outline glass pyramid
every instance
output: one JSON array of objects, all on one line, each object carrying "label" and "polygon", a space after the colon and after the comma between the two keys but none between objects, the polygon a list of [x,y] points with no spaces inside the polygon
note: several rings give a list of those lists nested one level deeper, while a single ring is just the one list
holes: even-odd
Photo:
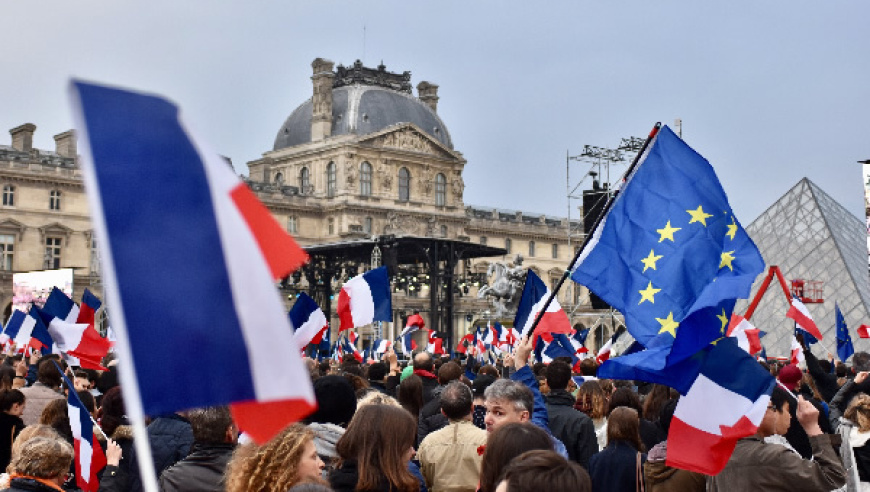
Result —
[{"label": "glass pyramid", "polygon": [[[870,276],[868,272],[865,224],[805,177],[747,227],[746,231],[757,245],[768,267],[778,265],[790,289],[792,279],[824,281],[824,302],[806,304],[824,339],[811,347],[817,357],[827,357],[828,351],[836,356],[835,301],[843,313],[856,351],[870,351],[870,339],[859,339],[855,330],[862,324],[870,324]],[[750,320],[754,325],[767,333],[761,340],[769,357],[785,357],[789,355],[794,321],[784,316],[789,308],[789,301],[783,293],[778,281],[774,278]],[[762,283],[765,275],[760,275],[753,285],[749,300],[739,300],[734,312],[743,314]]]}]

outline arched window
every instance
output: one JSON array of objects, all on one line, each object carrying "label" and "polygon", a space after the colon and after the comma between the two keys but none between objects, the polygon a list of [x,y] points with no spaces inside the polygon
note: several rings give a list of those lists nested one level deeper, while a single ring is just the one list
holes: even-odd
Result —
[{"label": "arched window", "polygon": [[327,197],[334,197],[336,193],[336,166],[334,162],[330,162],[327,166]]},{"label": "arched window", "polygon": [[534,257],[535,255],[535,243],[534,241],[530,241],[529,244],[529,257]]},{"label": "arched window", "polygon": [[275,176],[275,183],[279,185],[283,185],[284,179],[283,173],[281,172],[277,172]]},{"label": "arched window", "polygon": [[447,181],[444,174],[438,173],[435,178],[435,198],[436,206],[446,206],[446,185]]},{"label": "arched window", "polygon": [[5,185],[3,188],[3,203],[2,201],[3,206],[14,206],[14,201],[15,187],[12,185]]},{"label": "arched window", "polygon": [[408,169],[404,167],[399,169],[398,180],[398,190],[399,194],[398,197],[399,201],[405,202],[410,200],[410,184],[411,178],[410,173]]},{"label": "arched window", "polygon": [[57,190],[51,190],[50,195],[50,210],[61,210],[61,191]]},{"label": "arched window", "polygon": [[299,174],[299,184],[301,193],[306,193],[310,186],[310,173],[308,167],[302,167]]},{"label": "arched window", "polygon": [[360,166],[360,196],[371,196],[372,192],[372,168],[371,164],[367,162],[363,162]]}]

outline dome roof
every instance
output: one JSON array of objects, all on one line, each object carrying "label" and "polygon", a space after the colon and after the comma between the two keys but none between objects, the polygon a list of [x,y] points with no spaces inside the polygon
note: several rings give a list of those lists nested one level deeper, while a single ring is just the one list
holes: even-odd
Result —
[{"label": "dome roof", "polygon": [[[428,105],[411,95],[381,87],[365,85],[352,85],[333,88],[332,123],[331,136],[351,134],[366,135],[400,123],[412,123],[445,146],[452,149],[452,142],[446,127],[439,117]],[[312,99],[309,99],[293,111],[281,127],[275,140],[273,151],[311,142]]]}]

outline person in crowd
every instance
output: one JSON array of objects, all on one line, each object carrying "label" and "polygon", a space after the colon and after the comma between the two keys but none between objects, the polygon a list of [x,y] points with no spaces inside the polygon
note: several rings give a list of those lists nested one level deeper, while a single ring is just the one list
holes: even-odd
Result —
[{"label": "person in crowd", "polygon": [[[460,492],[464,491],[475,492],[479,477],[482,458],[477,449],[487,443],[487,432],[476,427],[472,424],[473,400],[472,390],[459,381],[453,381],[444,388],[440,396],[440,405],[441,411],[449,423],[446,427],[430,433],[420,444],[417,455],[428,489],[434,492]],[[442,370],[447,366],[457,364],[449,363],[442,366]]]},{"label": "person in crowd", "polygon": [[189,455],[165,470],[159,477],[160,490],[168,492],[173,491],[185,492],[204,491],[224,492],[223,478],[225,470],[238,440],[238,431],[227,406],[195,409],[186,414],[191,425],[194,438],[194,442]]},{"label": "person in crowd", "polygon": [[496,492],[529,492],[552,491],[592,492],[591,480],[585,469],[577,464],[566,460],[553,451],[545,450],[532,450],[515,457],[504,470]]},{"label": "person in crowd", "polygon": [[[189,420],[180,413],[171,413],[154,418],[148,425],[147,430],[156,476],[158,477],[168,468],[186,457],[190,453],[194,440],[193,431]],[[141,491],[141,484],[133,483],[133,492]],[[135,450],[131,450],[131,454],[135,455]]]},{"label": "person in crowd", "polygon": [[496,381],[496,378],[488,375],[478,375],[472,383],[472,388],[474,396],[474,409],[472,418],[474,425],[481,429],[486,430],[485,418],[486,414],[485,397],[485,391],[490,385]]},{"label": "person in crowd", "polygon": [[416,424],[414,419],[406,410],[389,405],[367,405],[357,411],[336,447],[339,457],[339,464],[329,475],[329,481],[335,492],[366,492],[373,491],[416,492],[420,490],[421,483],[410,470],[408,463],[413,456],[416,433]]},{"label": "person in crowd", "polygon": [[434,361],[430,354],[426,352],[420,352],[414,356],[413,363],[413,370],[414,374],[420,377],[422,381],[423,391],[423,406],[435,397],[434,391],[438,386],[438,379],[435,373]]},{"label": "person in crowd", "polygon": [[415,374],[412,374],[402,380],[397,389],[397,398],[402,407],[408,411],[414,418],[417,423],[423,404],[423,379]]},{"label": "person in crowd", "polygon": [[91,390],[92,385],[87,372],[83,370],[77,370],[74,373],[73,384],[75,391],[87,390]]},{"label": "person in crowd", "polygon": [[81,391],[76,391],[76,395],[85,407],[92,418],[96,421],[96,410],[97,412],[96,404],[96,400],[89,390],[83,390]]},{"label": "person in crowd", "polygon": [[818,409],[801,396],[797,397],[796,414],[812,445],[813,459],[808,460],[780,445],[764,443],[764,438],[781,430],[787,426],[791,417],[789,408],[796,398],[787,391],[777,385],[773,390],[768,407],[755,435],[738,441],[729,462],[719,474],[708,479],[708,490],[712,492],[744,490],[811,490],[828,491],[837,489],[846,483],[846,472],[832,445],[829,435],[823,433],[818,424]]},{"label": "person in crowd", "polygon": [[870,394],[870,379],[868,379],[869,371],[860,371],[855,375],[854,379],[847,380],[840,388],[835,396],[831,401],[829,407],[829,420],[835,428],[848,405],[857,394],[861,393]]},{"label": "person in crowd", "polygon": [[319,378],[314,382],[313,388],[318,407],[315,412],[306,417],[304,421],[315,435],[314,442],[318,455],[325,464],[327,473],[332,470],[338,458],[336,450],[336,444],[344,433],[347,426],[357,409],[357,402],[353,388],[349,381],[342,376],[328,375]]},{"label": "person in crowd", "polygon": [[643,401],[641,417],[656,424],[659,420],[661,411],[665,404],[671,400],[678,397],[679,393],[665,385],[657,384],[653,384],[650,391]]},{"label": "person in crowd", "polygon": [[571,380],[571,367],[565,362],[555,359],[546,369],[545,377],[550,390],[545,399],[549,418],[549,426],[554,436],[565,444],[570,459],[586,468],[589,458],[599,450],[594,426],[591,419],[585,414],[574,408],[575,400],[572,394],[566,390]]},{"label": "person in crowd", "polygon": [[503,471],[513,459],[528,451],[537,450],[553,451],[551,436],[544,430],[528,422],[520,423],[512,422],[503,424],[491,433],[484,450],[481,466],[479,489],[482,492],[494,492],[498,485]]},{"label": "person in crowd", "polygon": [[433,399],[422,407],[418,421],[418,443],[422,441],[428,434],[444,427],[448,424],[447,418],[442,414],[440,406],[440,395],[443,390],[450,382],[458,380],[462,374],[462,369],[460,365],[454,362],[448,362],[441,365],[438,371],[438,378],[439,386],[433,390]]},{"label": "person in crowd", "polygon": [[579,388],[574,408],[588,415],[592,421],[596,431],[596,436],[600,450],[605,449],[607,442],[606,432],[607,414],[609,401],[607,396],[601,387],[599,380],[585,381]]},{"label": "person in crowd", "polygon": [[598,365],[594,358],[589,357],[580,362],[579,370],[580,368],[580,374],[583,378],[584,382],[588,381],[597,380],[597,375]]},{"label": "person in crowd", "polygon": [[842,437],[841,454],[845,467],[849,473],[847,490],[870,490],[870,445],[868,441],[870,437],[870,396],[862,393],[855,397],[849,405],[840,424],[838,431]]},{"label": "person in crowd", "polygon": [[303,481],[325,485],[326,481],[321,478],[324,462],[320,459],[314,442],[315,433],[302,424],[294,424],[287,427],[262,446],[250,443],[238,447],[233,454],[226,468],[225,488],[226,492],[284,492]]},{"label": "person in crowd", "polygon": [[813,381],[821,399],[826,402],[830,402],[836,394],[839,388],[836,375],[830,371],[831,367],[831,362],[827,360],[818,360],[806,343],[802,334],[798,334],[796,337],[802,348],[803,353],[807,370]]},{"label": "person in crowd", "polygon": [[60,491],[74,458],[74,451],[72,446],[63,439],[46,437],[35,437],[26,441],[14,456],[9,466],[16,471],[10,482],[10,486],[7,490],[11,492],[30,491]]},{"label": "person in crowd", "polygon": [[386,394],[376,391],[370,391],[357,400],[357,410],[363,406],[375,404],[384,405],[392,405],[401,408],[401,406],[396,399]]},{"label": "person in crowd", "polygon": [[40,415],[47,404],[53,400],[63,400],[64,396],[60,391],[62,379],[61,374],[51,359],[44,359],[39,363],[37,371],[37,381],[32,386],[24,388],[20,390],[25,396],[28,403],[27,407],[21,417],[26,425],[32,425],[38,423]]},{"label": "person in crowd", "polygon": [[113,463],[111,468],[106,469],[101,480],[101,488],[107,479],[107,473],[110,478],[111,490],[118,491],[131,491],[133,481],[139,482],[139,471],[138,464],[132,456],[133,452],[133,430],[127,418],[120,386],[115,386],[110,388],[101,400],[101,405],[98,411],[98,421],[104,433],[118,446],[119,450],[117,463]]},{"label": "person in crowd", "polygon": [[12,445],[19,434],[24,427],[24,423],[21,417],[24,411],[26,404],[26,399],[23,393],[16,389],[2,389],[0,392],[0,471],[5,470],[10,461]]},{"label": "person in crowd", "polygon": [[[813,455],[810,441],[803,427],[800,423],[796,415],[796,406],[790,407],[791,419],[790,426],[784,436],[789,446],[796,451],[805,459],[811,459]],[[798,366],[792,364],[784,367],[780,370],[777,377],[781,384],[795,395],[799,394],[803,377],[803,373]],[[807,401],[819,410],[818,415],[820,427],[823,433],[829,434],[833,433],[833,429],[827,416],[823,413],[821,403],[813,399],[809,394],[804,394]]]},{"label": "person in crowd", "polygon": [[[647,492],[702,492],[706,490],[706,475],[666,466],[667,440],[663,440],[648,451],[647,460],[643,465],[646,488]],[[658,423],[666,437],[669,430],[671,421],[679,399],[667,400],[661,409]]]},{"label": "person in crowd", "polygon": [[16,372],[15,368],[11,365],[3,363],[5,364],[0,364],[0,390],[6,390],[13,389],[14,385],[16,381]]},{"label": "person in crowd", "polygon": [[389,370],[388,365],[384,362],[376,362],[368,366],[368,379],[370,387],[384,394],[390,394],[386,386],[386,381]]},{"label": "person in crowd", "polygon": [[644,484],[643,464],[646,460],[645,449],[641,440],[639,430],[639,415],[636,409],[624,406],[616,407],[610,414],[607,423],[607,447],[602,451],[592,456],[590,460],[588,469],[592,480],[592,490],[598,492],[618,492],[630,490],[643,490]]},{"label": "person in crowd", "polygon": [[[608,410],[608,416],[616,408],[622,406],[632,408],[641,416],[642,408],[637,393],[626,387],[620,387],[614,391],[610,398]],[[645,449],[650,449],[661,441],[665,440],[667,436],[662,434],[660,428],[654,423],[642,417],[639,420],[640,437]]]}]

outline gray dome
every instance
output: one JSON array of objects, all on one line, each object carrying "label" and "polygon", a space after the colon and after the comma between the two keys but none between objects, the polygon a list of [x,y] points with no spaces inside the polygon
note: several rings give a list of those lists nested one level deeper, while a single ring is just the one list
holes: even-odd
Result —
[{"label": "gray dome", "polygon": [[[413,96],[376,86],[352,85],[333,89],[332,127],[331,136],[350,134],[366,135],[399,123],[413,123],[429,135],[450,149],[453,148],[449,133],[441,120],[431,108]],[[277,150],[311,142],[312,99],[309,99],[293,111],[279,130],[273,149]]]}]

